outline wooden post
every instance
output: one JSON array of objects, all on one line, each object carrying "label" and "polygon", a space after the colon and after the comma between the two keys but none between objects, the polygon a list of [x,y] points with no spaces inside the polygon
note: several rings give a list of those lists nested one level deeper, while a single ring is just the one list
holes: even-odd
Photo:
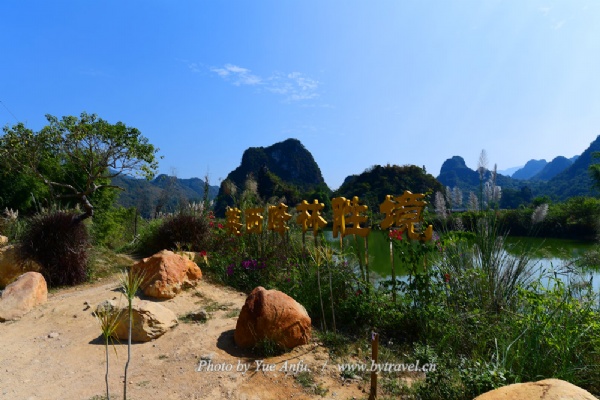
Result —
[{"label": "wooden post", "polygon": [[365,274],[367,285],[366,287],[369,288],[370,278],[369,269],[369,265],[368,246],[368,238],[366,235],[364,238],[365,259]]},{"label": "wooden post", "polygon": [[[372,365],[377,365],[378,361],[378,354],[379,334],[372,331]],[[375,367],[375,371],[371,371],[371,384],[370,391],[369,400],[375,400],[377,397],[377,370]]]},{"label": "wooden post", "polygon": [[137,232],[138,216],[138,210],[136,206],[135,210],[134,225],[134,240],[135,240],[137,236]]},{"label": "wooden post", "polygon": [[392,296],[394,304],[396,303],[396,276],[394,262],[393,243],[393,239],[390,238],[390,259],[391,263],[392,281]]}]

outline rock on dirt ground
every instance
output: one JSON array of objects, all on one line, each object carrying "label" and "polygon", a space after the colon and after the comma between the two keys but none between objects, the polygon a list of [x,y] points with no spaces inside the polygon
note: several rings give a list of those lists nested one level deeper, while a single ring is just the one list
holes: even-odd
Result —
[{"label": "rock on dirt ground", "polygon": [[[278,357],[263,360],[237,348],[234,343],[233,336],[237,318],[246,298],[244,294],[203,281],[195,288],[182,292],[175,298],[159,302],[179,316],[179,324],[160,338],[150,342],[133,344],[131,361],[128,373],[128,398],[135,400],[148,399],[228,399],[251,400],[278,399],[323,399],[301,386],[290,371],[282,371],[283,366],[304,365],[310,369],[315,382],[328,390],[325,398],[344,399],[363,398],[367,396],[354,384],[348,386],[343,384],[331,363],[322,368],[328,360],[328,350],[313,342]],[[117,304],[127,302],[118,291],[118,278],[107,278],[101,282],[51,292],[46,303],[29,312],[20,321],[0,323],[0,399],[14,400],[27,399],[100,399],[105,393],[105,351],[100,335],[101,331],[92,311],[101,301],[114,299]],[[127,343],[116,343],[109,349],[110,363],[109,381],[112,399],[122,399],[124,366],[127,359]],[[210,316],[205,323],[186,322],[185,314],[205,308]],[[262,369],[255,368],[262,361]]]}]

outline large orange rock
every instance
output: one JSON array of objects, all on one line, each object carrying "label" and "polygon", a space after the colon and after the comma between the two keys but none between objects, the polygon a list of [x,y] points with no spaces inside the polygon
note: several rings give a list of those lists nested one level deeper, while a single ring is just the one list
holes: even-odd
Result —
[{"label": "large orange rock", "polygon": [[15,320],[20,318],[34,307],[47,301],[47,295],[48,293],[46,281],[40,273],[36,272],[27,272],[19,277],[16,281],[8,285],[2,293],[0,300],[0,322]]},{"label": "large orange rock", "polygon": [[505,386],[478,396],[475,400],[568,400],[597,400],[594,396],[588,392],[572,384],[562,380],[554,379],[541,380],[543,381],[514,384]]},{"label": "large orange rock", "polygon": [[245,348],[252,347],[262,340],[267,339],[272,340],[283,347],[289,349],[308,343],[311,335],[311,320],[303,306],[285,293],[275,290],[267,290],[262,287],[257,287],[248,296],[239,316],[234,334],[235,343],[240,347]]},{"label": "large orange rock", "polygon": [[202,272],[196,263],[188,259],[167,250],[164,250],[140,261],[132,266],[132,272],[136,273],[140,272],[144,274],[145,278],[141,287],[145,295],[157,298],[173,298],[185,288],[195,286],[202,277]]},{"label": "large orange rock", "polygon": [[41,269],[40,265],[32,261],[26,260],[21,260],[18,254],[18,247],[12,245],[8,245],[0,248],[0,288],[4,288],[9,284],[13,282],[24,273],[31,271],[39,272]]}]

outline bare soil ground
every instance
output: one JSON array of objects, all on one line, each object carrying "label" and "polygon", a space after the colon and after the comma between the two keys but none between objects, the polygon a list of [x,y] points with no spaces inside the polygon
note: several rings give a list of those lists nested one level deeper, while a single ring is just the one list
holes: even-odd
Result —
[{"label": "bare soil ground", "polygon": [[[161,303],[180,317],[204,307],[211,315],[206,323],[185,322],[181,317],[178,326],[152,342],[133,344],[128,376],[128,399],[230,399],[251,400],[274,399],[348,399],[369,397],[361,390],[360,383],[342,381],[336,367],[330,363],[327,349],[315,341],[283,355],[263,360],[236,348],[233,337],[237,316],[245,300],[245,294],[204,282],[196,288],[188,290],[175,298]],[[102,399],[105,394],[105,349],[100,336],[100,328],[92,313],[98,303],[107,299],[126,302],[118,290],[118,280],[112,276],[96,283],[55,291],[49,294],[48,302],[25,315],[20,321],[0,323],[0,399],[20,400],[39,399]],[[127,344],[117,343],[110,351],[109,383],[111,391],[111,399],[122,399],[124,366],[127,359]],[[212,365],[231,365],[232,371],[197,371],[201,359],[211,359]],[[303,376],[315,384],[303,382],[284,368],[286,361],[289,370],[293,366],[304,366],[311,371]],[[276,371],[256,370],[257,359]],[[246,374],[236,370],[244,366],[250,366]]]}]

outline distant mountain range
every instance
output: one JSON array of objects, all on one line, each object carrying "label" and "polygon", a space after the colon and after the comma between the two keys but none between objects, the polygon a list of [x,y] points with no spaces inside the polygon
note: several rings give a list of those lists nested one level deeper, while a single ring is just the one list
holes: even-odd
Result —
[{"label": "distant mountain range", "polygon": [[[239,199],[245,188],[247,178],[251,177],[255,183],[254,192],[264,200],[284,201],[289,205],[294,205],[305,199],[318,199],[326,203],[331,196],[359,197],[376,205],[385,194],[401,194],[405,190],[419,192],[443,190],[443,187],[461,188],[466,203],[469,192],[479,193],[481,183],[489,180],[492,174],[488,169],[481,180],[478,172],[467,167],[463,157],[453,156],[444,162],[437,178],[425,173],[419,166],[375,166],[357,175],[349,175],[339,189],[334,194],[326,185],[318,165],[309,151],[296,139],[290,139],[265,147],[251,147],[244,151],[240,165],[227,176],[220,187],[208,185],[208,199],[215,201],[215,213],[223,215],[226,206],[232,205],[235,195]],[[511,208],[528,203],[536,196],[547,196],[555,200],[563,200],[575,196],[594,196],[598,194],[588,173],[589,165],[593,162],[592,153],[600,151],[600,135],[590,145],[583,153],[570,159],[560,156],[549,162],[545,160],[530,160],[524,167],[511,169],[512,176],[497,174],[496,185],[502,188],[501,207]],[[126,207],[136,207],[144,217],[154,216],[159,212],[173,212],[182,204],[189,202],[200,202],[204,198],[205,182],[200,178],[180,179],[160,174],[156,179],[149,181],[120,176],[114,179],[112,183],[127,189],[119,194],[118,203]]]},{"label": "distant mountain range", "polygon": [[563,171],[573,164],[579,156],[575,156],[570,159],[562,156],[558,156],[549,163],[545,159],[537,160],[531,160],[527,162],[525,166],[513,168],[510,174],[503,171],[505,175],[512,177],[513,179],[530,180],[549,180]]},{"label": "distant mountain range", "polygon": [[[499,174],[497,178],[497,185],[502,187],[503,192],[509,193],[526,190],[530,193],[529,197],[546,196],[558,200],[563,200],[575,196],[594,196],[599,193],[594,187],[592,180],[588,172],[589,166],[593,163],[592,154],[600,151],[600,136],[598,136],[582,154],[569,159],[560,155],[548,163],[544,160],[529,160],[525,166],[517,170],[510,176]],[[471,192],[478,193],[480,186],[479,173],[467,167],[462,157],[454,156],[443,163],[440,174],[437,178],[444,186],[458,187],[465,192]],[[484,180],[489,179],[489,175],[485,175]]]},{"label": "distant mountain range", "polygon": [[[121,175],[113,179],[112,183],[125,189],[119,193],[117,200],[118,204],[124,207],[136,207],[142,216],[146,218],[152,217],[161,212],[166,213],[176,211],[181,204],[186,204],[190,202],[202,202],[204,195],[204,190],[205,184],[204,180],[197,178],[182,179],[161,174],[151,181],[144,179],[138,179]],[[208,199],[211,200],[215,198],[218,192],[218,187],[209,185],[208,195]]]}]

